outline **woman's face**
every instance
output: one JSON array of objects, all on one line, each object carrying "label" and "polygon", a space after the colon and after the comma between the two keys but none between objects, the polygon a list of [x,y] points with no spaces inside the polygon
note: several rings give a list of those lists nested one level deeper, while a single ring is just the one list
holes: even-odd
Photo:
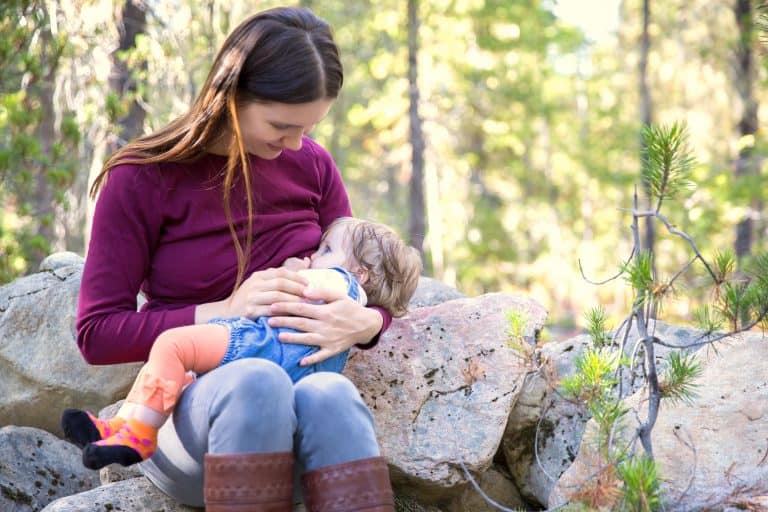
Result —
[{"label": "woman's face", "polygon": [[308,103],[297,104],[271,103],[251,103],[238,107],[239,122],[245,150],[249,153],[262,158],[271,160],[278,157],[284,149],[299,150],[302,145],[302,136],[310,132],[320,120],[326,116],[334,100],[325,98]]}]

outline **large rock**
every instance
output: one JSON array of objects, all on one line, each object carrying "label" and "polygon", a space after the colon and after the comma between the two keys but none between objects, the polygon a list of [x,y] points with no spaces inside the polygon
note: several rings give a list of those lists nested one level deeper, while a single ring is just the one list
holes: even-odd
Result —
[{"label": "large rock", "polygon": [[541,305],[529,298],[496,292],[475,298],[453,300],[436,306],[415,309],[408,316],[395,320],[375,349],[353,352],[345,372],[355,383],[374,414],[383,455],[389,459],[394,483],[398,489],[432,502],[441,502],[453,492],[459,492],[466,480],[460,466],[463,461],[471,472],[478,474],[489,468],[500,443],[512,405],[520,393],[527,368],[508,345],[506,333],[508,326],[506,313],[513,310],[524,314],[526,319],[525,336],[531,341],[544,324],[546,312]]},{"label": "large rock", "polygon": [[[543,362],[540,370],[527,376],[522,394],[512,410],[502,446],[509,470],[523,497],[529,501],[545,506],[551,492],[559,478],[573,462],[578,451],[589,416],[584,406],[565,399],[556,391],[562,379],[576,373],[575,360],[593,344],[589,335],[580,335],[565,341],[548,343],[541,346],[538,358]],[[685,346],[695,341],[702,333],[696,330],[662,322],[652,322],[648,326],[652,333],[669,344],[676,346]],[[623,377],[622,396],[628,396],[642,384],[642,348],[636,358],[633,372],[626,371]],[[654,352],[658,367],[664,368],[670,349],[658,346]],[[634,327],[627,337],[626,349],[627,357],[631,357],[635,344],[640,335]],[[534,446],[538,436],[538,461]]]},{"label": "large rock", "polygon": [[[704,368],[702,375],[696,380],[698,397],[692,405],[662,401],[658,418],[652,433],[654,456],[659,466],[665,496],[666,510],[709,510],[758,501],[768,494],[768,446],[766,437],[768,423],[768,340],[760,333],[750,333],[719,342],[715,346],[698,351],[695,356]],[[590,442],[595,426],[590,420],[576,461],[562,476],[549,498],[549,506],[554,507],[565,503],[574,486],[581,486],[594,474],[599,463]],[[647,403],[641,390],[627,400],[628,405],[639,409],[641,419],[646,415]],[[630,414],[627,432],[632,433],[635,427],[634,415]]]},{"label": "large rock", "polygon": [[106,511],[155,512],[159,511],[170,512],[191,512],[203,510],[182,505],[163,493],[146,478],[141,477],[108,484],[95,489],[56,500],[43,509],[43,512],[81,512]]},{"label": "large rock", "polygon": [[54,271],[58,269],[73,266],[82,266],[84,263],[84,258],[74,252],[66,251],[54,253],[48,256],[40,263],[39,270],[40,272],[49,271]]},{"label": "large rock", "polygon": [[[589,336],[579,336],[571,340],[544,344],[540,349],[541,370],[527,375],[521,396],[514,406],[503,438],[502,449],[509,470],[522,496],[530,502],[544,505],[558,478],[571,464],[576,456],[584,429],[589,416],[583,407],[565,399],[555,391],[560,379],[574,373],[575,369],[573,363],[576,356],[584,352],[591,343]],[[535,445],[538,441],[538,460],[537,462]]]},{"label": "large rock", "polygon": [[435,279],[423,276],[421,276],[416,290],[408,305],[410,310],[423,307],[436,305],[447,301],[467,297],[456,289],[445,284]]},{"label": "large rock", "polygon": [[98,474],[83,467],[81,460],[81,452],[75,447],[42,430],[26,427],[8,426],[0,429],[0,509],[4,512],[31,512],[39,510],[55,499],[93,488],[99,484]]},{"label": "large rock", "polygon": [[83,359],[76,345],[75,325],[77,300],[82,273],[82,263],[61,266],[54,259],[46,264],[48,270],[19,279],[0,288],[0,399],[0,426],[15,424],[40,428],[59,434],[59,412],[66,407],[76,407],[97,410],[123,396],[132,382],[139,368],[137,364],[102,367],[89,366]]},{"label": "large rock", "polygon": [[[477,478],[475,482],[479,488],[488,498],[496,503],[501,504],[508,509],[517,509],[524,510],[526,506],[510,477],[504,468],[497,468],[493,466]],[[444,507],[445,512],[496,512],[498,508],[485,499],[474,486],[467,486],[463,492]]]}]

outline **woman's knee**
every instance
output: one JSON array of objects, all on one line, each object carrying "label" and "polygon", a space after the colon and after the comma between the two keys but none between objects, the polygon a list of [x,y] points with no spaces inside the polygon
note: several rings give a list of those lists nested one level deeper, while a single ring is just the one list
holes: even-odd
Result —
[{"label": "woman's knee", "polygon": [[300,416],[304,413],[312,415],[315,410],[325,416],[337,414],[343,414],[351,408],[366,407],[358,391],[354,384],[341,374],[328,372],[318,372],[304,378],[294,385],[294,393],[297,412]]},{"label": "woman's knee", "polygon": [[293,384],[285,371],[273,362],[256,358],[238,360],[220,367],[206,374],[203,378],[213,381],[218,396],[233,400],[249,403],[260,402],[263,397],[270,403],[276,403],[291,404],[293,400]]}]

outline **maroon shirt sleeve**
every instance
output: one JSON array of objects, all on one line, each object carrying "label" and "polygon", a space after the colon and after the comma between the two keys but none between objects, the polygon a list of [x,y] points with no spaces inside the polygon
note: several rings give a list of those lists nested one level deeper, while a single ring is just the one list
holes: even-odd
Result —
[{"label": "maroon shirt sleeve", "polygon": [[365,350],[371,349],[379,343],[380,337],[384,334],[391,324],[392,318],[391,314],[385,309],[381,307],[377,306],[369,306],[376,310],[381,314],[383,321],[382,326],[378,334],[369,342],[365,344],[357,344],[356,347]]},{"label": "maroon shirt sleeve", "polygon": [[86,361],[91,364],[112,364],[146,360],[153,342],[160,333],[170,328],[194,323],[195,305],[189,305],[156,312],[137,312],[137,296],[150,265],[153,245],[157,240],[162,220],[162,188],[153,183],[149,173],[158,171],[152,168],[124,165],[113,169],[99,195],[95,209],[88,253],[85,261],[78,304],[77,344]]}]

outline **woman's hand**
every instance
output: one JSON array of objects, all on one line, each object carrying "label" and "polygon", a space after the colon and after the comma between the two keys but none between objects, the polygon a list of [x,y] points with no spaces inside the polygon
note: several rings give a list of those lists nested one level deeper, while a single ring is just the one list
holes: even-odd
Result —
[{"label": "woman's hand", "polygon": [[296,271],[310,268],[310,257],[299,258],[295,257],[291,257],[286,259],[281,266],[282,267],[292,271]]},{"label": "woman's hand", "polygon": [[308,284],[307,280],[296,272],[283,268],[273,268],[252,273],[241,285],[232,297],[218,302],[198,305],[195,311],[195,323],[204,323],[215,317],[241,317],[253,318],[270,315],[270,305],[277,303],[292,303],[304,300],[302,293]]},{"label": "woman's hand", "polygon": [[274,327],[289,327],[302,332],[296,333],[282,332],[279,338],[281,342],[319,346],[320,350],[301,360],[300,365],[305,366],[317,363],[350,348],[355,344],[368,342],[380,331],[383,321],[381,314],[376,310],[367,308],[351,300],[342,292],[307,288],[303,298],[313,302],[323,300],[324,304],[291,301],[274,303],[269,309],[269,324]]}]

